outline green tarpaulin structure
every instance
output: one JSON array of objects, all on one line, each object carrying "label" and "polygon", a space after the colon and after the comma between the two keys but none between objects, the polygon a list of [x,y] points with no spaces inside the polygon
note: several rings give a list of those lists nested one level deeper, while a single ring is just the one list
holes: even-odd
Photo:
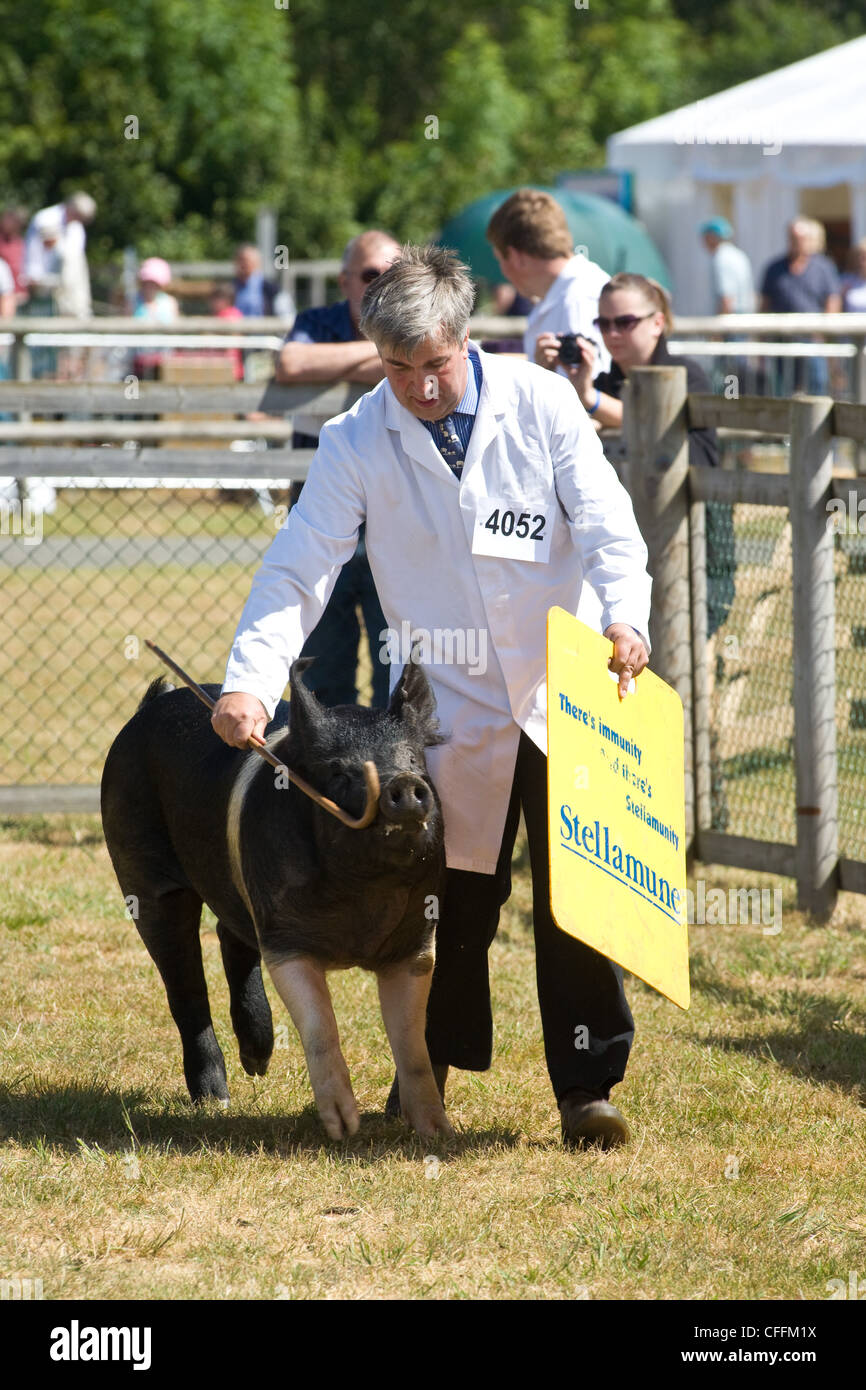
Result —
[{"label": "green tarpaulin structure", "polygon": [[[650,276],[669,289],[671,281],[668,269],[648,233],[641,223],[608,198],[553,187],[545,188],[559,203],[565,213],[576,247],[585,247],[587,256],[611,274],[625,270]],[[503,277],[484,232],[494,211],[516,189],[507,189],[491,193],[473,202],[444,225],[436,241],[453,249],[471,266],[474,277],[501,284]]]}]

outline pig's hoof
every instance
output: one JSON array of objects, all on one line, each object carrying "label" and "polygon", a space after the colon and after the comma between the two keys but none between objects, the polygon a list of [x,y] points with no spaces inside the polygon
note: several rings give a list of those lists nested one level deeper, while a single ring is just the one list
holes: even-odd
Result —
[{"label": "pig's hoof", "polygon": [[270,1054],[263,1056],[258,1056],[245,1052],[240,1052],[239,1055],[241,1063],[246,1073],[251,1076],[259,1075],[264,1076],[267,1072],[270,1060]]},{"label": "pig's hoof", "polygon": [[205,1081],[189,1088],[190,1095],[194,1104],[199,1105],[215,1100],[228,1106],[230,1098],[225,1079],[220,1080]]},{"label": "pig's hoof", "polygon": [[451,1141],[456,1138],[455,1132],[443,1110],[440,1114],[428,1112],[410,1120],[411,1126],[422,1139],[430,1141],[437,1140]]},{"label": "pig's hoof", "polygon": [[346,1094],[317,1099],[317,1104],[322,1122],[330,1138],[338,1141],[346,1139],[356,1134],[360,1126],[360,1116],[351,1090]]}]

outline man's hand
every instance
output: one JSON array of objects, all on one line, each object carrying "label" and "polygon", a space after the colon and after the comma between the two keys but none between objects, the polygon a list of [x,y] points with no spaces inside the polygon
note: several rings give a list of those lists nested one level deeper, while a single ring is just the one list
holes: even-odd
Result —
[{"label": "man's hand", "polygon": [[618,693],[621,701],[627,693],[630,680],[638,675],[648,664],[649,656],[643,641],[636,631],[626,624],[611,624],[604,632],[604,636],[614,643],[614,652],[608,662],[609,669],[619,676]]},{"label": "man's hand", "polygon": [[268,715],[258,697],[242,692],[230,692],[220,697],[212,713],[212,726],[221,739],[231,747],[246,748],[251,735],[263,740]]}]

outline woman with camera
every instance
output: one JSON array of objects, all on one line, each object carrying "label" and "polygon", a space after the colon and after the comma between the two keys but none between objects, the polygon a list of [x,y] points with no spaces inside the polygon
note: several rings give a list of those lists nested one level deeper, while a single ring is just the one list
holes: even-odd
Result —
[{"label": "woman with camera", "polygon": [[[660,284],[642,275],[623,272],[614,275],[600,292],[598,314],[594,322],[611,357],[611,370],[597,375],[596,347],[584,336],[547,334],[538,337],[535,361],[542,366],[567,373],[583,405],[598,428],[621,429],[623,416],[622,389],[631,367],[677,365],[686,367],[688,393],[709,392],[712,387],[701,365],[692,358],[669,354],[664,333],[673,327],[670,300]],[[706,506],[707,604],[708,660],[712,685],[714,646],[711,639],[726,619],[734,599],[735,543],[732,506],[711,501]],[[715,430],[691,429],[689,433],[689,464],[718,467],[719,453]],[[726,828],[727,812],[715,745],[711,754],[713,769],[713,828]]]}]

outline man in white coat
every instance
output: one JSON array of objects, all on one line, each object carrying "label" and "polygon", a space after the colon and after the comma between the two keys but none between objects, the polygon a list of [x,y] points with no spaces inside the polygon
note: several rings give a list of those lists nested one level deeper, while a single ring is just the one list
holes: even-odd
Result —
[{"label": "man in white coat", "polygon": [[[303,494],[264,557],[240,621],[212,725],[227,743],[240,747],[263,730],[285,688],[290,665],[322,612],[341,567],[353,553],[360,524],[365,520],[369,560],[388,625],[381,652],[397,676],[413,642],[420,643],[448,742],[429,750],[428,765],[443,804],[448,874],[437,932],[437,957],[427,1009],[427,1045],[442,1094],[449,1065],[482,1071],[490,1065],[493,1038],[486,956],[510,890],[510,864],[522,806],[531,856],[538,989],[547,1062],[567,1145],[616,1144],[628,1139],[628,1126],[608,1095],[624,1073],[634,1029],[619,967],[555,926],[549,904],[546,788],[545,617],[553,604],[575,613],[585,578],[598,594],[622,692],[647,663],[650,580],[633,510],[569,381],[536,366],[483,354],[467,336],[474,291],[466,268],[441,248],[409,248],[365,292],[360,327],[380,350],[386,379],[323,429]],[[589,1047],[575,1049],[576,1029],[587,1028]],[[400,1105],[396,1085],[389,1104]]]}]

